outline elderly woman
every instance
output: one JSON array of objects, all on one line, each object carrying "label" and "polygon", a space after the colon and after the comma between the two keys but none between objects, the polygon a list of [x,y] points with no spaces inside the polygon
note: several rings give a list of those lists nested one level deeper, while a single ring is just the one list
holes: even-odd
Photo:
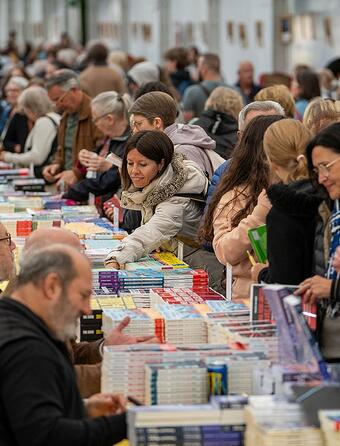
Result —
[{"label": "elderly woman", "polygon": [[57,132],[60,119],[59,115],[53,111],[53,104],[50,100],[45,89],[41,87],[34,86],[28,88],[22,92],[18,100],[18,107],[33,124],[33,126],[26,140],[23,153],[13,153],[5,151],[0,153],[0,158],[2,161],[14,163],[25,166],[30,166],[32,163],[36,168],[36,174],[42,170],[37,167],[45,165],[53,155],[57,145]]},{"label": "elderly woman", "polygon": [[23,77],[15,76],[10,78],[4,88],[4,92],[6,97],[6,100],[9,106],[2,129],[1,136],[1,143],[4,149],[14,152],[19,153],[23,150],[29,131],[29,121],[27,117],[18,111],[18,98],[23,91],[28,87],[28,80]]},{"label": "elderly woman", "polygon": [[340,123],[335,123],[324,129],[314,137],[308,145],[306,151],[306,156],[310,170],[313,170],[321,186],[327,191],[329,198],[333,204],[329,207],[324,203],[319,211],[323,222],[323,229],[317,238],[316,243],[315,269],[319,274],[304,280],[299,287],[298,294],[304,294],[305,301],[317,302],[319,307],[318,324],[319,341],[322,353],[327,361],[334,362],[340,362],[340,345],[339,341],[340,331],[340,291],[339,276],[333,265],[333,260],[336,259],[336,267],[338,268],[337,257],[335,257],[336,250],[340,243],[340,143]]},{"label": "elderly woman", "polygon": [[231,88],[221,86],[214,89],[207,100],[202,115],[196,120],[194,120],[190,123],[201,126],[210,137],[216,141],[216,152],[225,159],[230,158],[237,141],[238,122],[237,121],[239,112],[240,112],[243,106],[243,101],[241,95]]},{"label": "elderly woman", "polygon": [[122,206],[129,209],[140,210],[142,215],[142,225],[122,241],[122,250],[111,252],[106,259],[107,265],[118,268],[128,262],[136,261],[159,247],[174,250],[177,245],[175,238],[179,238],[187,244],[194,241],[201,214],[200,205],[192,199],[193,195],[205,194],[208,185],[208,181],[204,174],[193,161],[183,159],[183,155],[174,153],[174,147],[168,136],[161,132],[155,131],[142,131],[135,134],[129,139],[124,156],[122,168],[123,190],[121,200]]},{"label": "elderly woman", "polygon": [[118,167],[120,167],[128,138],[130,135],[130,130],[128,112],[132,102],[128,94],[121,95],[113,91],[109,91],[101,93],[94,98],[91,103],[91,108],[93,121],[97,127],[106,137],[104,144],[97,153],[86,150],[81,150],[79,154],[79,162],[86,168],[88,172],[93,172],[88,177],[70,188],[65,196],[78,201],[83,201],[88,199],[89,193],[99,196],[115,193],[120,186],[120,176]]}]

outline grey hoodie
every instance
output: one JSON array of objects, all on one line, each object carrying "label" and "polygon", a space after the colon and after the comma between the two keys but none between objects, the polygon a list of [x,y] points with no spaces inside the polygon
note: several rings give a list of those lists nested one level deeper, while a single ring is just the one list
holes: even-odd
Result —
[{"label": "grey hoodie", "polygon": [[209,157],[205,152],[210,150],[214,151],[216,143],[213,139],[208,136],[204,129],[197,125],[179,124],[175,123],[165,128],[164,132],[171,140],[175,147],[175,151],[182,153],[186,158],[186,159],[194,161],[202,170],[211,179],[215,169],[213,167]]}]

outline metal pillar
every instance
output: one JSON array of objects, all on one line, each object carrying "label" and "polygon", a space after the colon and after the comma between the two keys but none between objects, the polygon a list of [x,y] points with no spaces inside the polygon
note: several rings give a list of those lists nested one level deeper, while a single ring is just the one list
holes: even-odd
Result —
[{"label": "metal pillar", "polygon": [[162,56],[167,49],[169,48],[170,44],[170,4],[169,0],[159,0],[159,7],[160,15],[159,13],[160,21],[160,45],[159,47],[160,53],[158,56],[158,60],[160,61],[162,60]]}]

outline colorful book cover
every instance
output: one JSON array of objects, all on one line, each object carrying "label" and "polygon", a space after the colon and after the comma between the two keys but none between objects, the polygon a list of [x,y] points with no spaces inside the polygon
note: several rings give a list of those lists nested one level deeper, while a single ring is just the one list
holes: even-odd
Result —
[{"label": "colorful book cover", "polygon": [[266,224],[261,226],[248,230],[248,236],[250,240],[253,249],[256,255],[257,259],[259,263],[266,263],[267,259],[267,233]]}]

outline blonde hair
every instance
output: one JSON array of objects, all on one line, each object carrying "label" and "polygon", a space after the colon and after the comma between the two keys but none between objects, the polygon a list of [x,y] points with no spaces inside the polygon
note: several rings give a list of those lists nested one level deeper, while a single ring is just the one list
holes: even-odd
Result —
[{"label": "blonde hair", "polygon": [[328,99],[316,98],[308,103],[303,118],[303,123],[311,132],[314,137],[317,133],[321,130],[331,124],[340,121],[340,101],[333,101]]},{"label": "blonde hair", "polygon": [[285,111],[285,115],[290,118],[293,118],[295,114],[295,104],[294,99],[287,86],[282,84],[278,84],[280,85],[275,85],[264,88],[258,92],[254,98],[254,100],[259,101],[265,101],[270,100],[274,101],[278,103],[283,107]]},{"label": "blonde hair", "polygon": [[299,121],[292,119],[284,119],[269,126],[264,135],[263,144],[266,155],[269,160],[285,170],[288,173],[287,182],[308,178],[307,161],[305,155],[305,149],[311,137],[309,130]]},{"label": "blonde hair", "polygon": [[54,110],[54,106],[48,96],[47,91],[43,87],[37,86],[31,86],[24,90],[20,95],[18,99],[18,109],[24,113],[27,110],[31,111],[36,117],[41,117]]},{"label": "blonde hair", "polygon": [[99,94],[94,98],[92,99],[91,104],[92,107],[95,108],[99,115],[103,115],[112,113],[119,119],[129,121],[129,115],[128,111],[132,105],[132,101],[130,96],[126,93],[122,95],[114,91],[107,91]]},{"label": "blonde hair", "polygon": [[205,104],[205,109],[211,109],[220,112],[228,114],[232,116],[237,120],[240,112],[243,107],[243,101],[241,95],[233,89],[226,87],[221,86],[214,89],[208,98]]}]

